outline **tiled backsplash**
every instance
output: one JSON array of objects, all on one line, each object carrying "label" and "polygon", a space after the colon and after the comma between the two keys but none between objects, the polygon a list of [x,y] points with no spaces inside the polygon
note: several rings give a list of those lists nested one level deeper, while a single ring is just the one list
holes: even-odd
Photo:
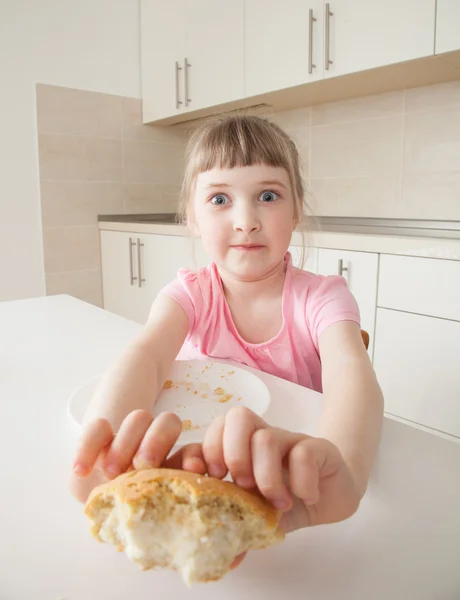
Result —
[{"label": "tiled backsplash", "polygon": [[[184,128],[142,126],[141,100],[46,85],[37,85],[40,178],[46,282],[47,294],[67,293],[102,306],[101,268],[97,214],[173,212],[176,207],[183,170],[183,154],[187,134]],[[316,215],[460,220],[460,81],[293,110],[269,115],[291,135],[298,146],[310,195],[310,202]]]},{"label": "tiled backsplash", "polygon": [[101,266],[97,214],[160,212],[172,212],[176,209],[183,169],[183,157],[186,135],[184,131],[173,128],[148,127],[141,124],[141,100],[105,94],[45,85],[37,85],[37,103],[41,200],[46,286],[47,294],[67,293],[102,307]]},{"label": "tiled backsplash", "polygon": [[305,173],[311,195],[310,202],[317,216],[339,216],[460,220],[460,80],[448,83],[316,106],[269,115],[285,129],[299,145],[301,155],[306,166]]}]

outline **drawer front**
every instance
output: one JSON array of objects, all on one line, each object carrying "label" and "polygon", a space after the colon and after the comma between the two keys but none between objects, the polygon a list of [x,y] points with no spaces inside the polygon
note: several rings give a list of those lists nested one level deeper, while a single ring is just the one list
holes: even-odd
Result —
[{"label": "drawer front", "polygon": [[378,306],[425,315],[460,321],[460,261],[381,255],[378,296]]},{"label": "drawer front", "polygon": [[346,280],[349,288],[358,303],[361,317],[361,327],[370,335],[369,354],[372,359],[373,353],[376,303],[377,297],[377,284],[379,259],[378,254],[363,252],[319,248],[318,253],[318,273],[322,275],[336,275],[341,274]]},{"label": "drawer front", "polygon": [[378,308],[377,312],[374,357],[374,368],[385,398],[385,411],[390,414],[460,438],[460,371],[459,367],[460,347],[460,323],[452,321]]}]

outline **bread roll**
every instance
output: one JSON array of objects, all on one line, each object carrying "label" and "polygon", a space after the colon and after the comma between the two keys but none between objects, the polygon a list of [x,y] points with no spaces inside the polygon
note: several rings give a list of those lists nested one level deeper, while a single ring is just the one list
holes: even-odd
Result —
[{"label": "bread roll", "polygon": [[188,586],[195,582],[206,582],[220,579],[227,573],[235,557],[246,550],[265,548],[284,539],[284,534],[279,527],[280,513],[264,499],[240,488],[236,484],[179,470],[163,469],[148,469],[126,473],[107,483],[95,488],[87,501],[85,512],[92,524],[91,531],[97,540],[115,545],[143,570],[155,568],[169,568],[178,571]]}]

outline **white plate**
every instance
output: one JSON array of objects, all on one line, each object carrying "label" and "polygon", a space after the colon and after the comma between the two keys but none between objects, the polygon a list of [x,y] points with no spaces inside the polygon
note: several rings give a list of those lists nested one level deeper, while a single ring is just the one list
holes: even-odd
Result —
[{"label": "white plate", "polygon": [[[244,406],[261,416],[266,412],[270,404],[270,393],[266,385],[255,374],[229,364],[209,361],[176,361],[168,378],[171,387],[163,389],[153,409],[153,416],[165,411],[173,411],[184,421],[189,421],[190,429],[184,429],[176,445],[202,441],[206,429],[213,419],[225,413],[234,406]],[[89,402],[100,380],[99,376],[77,390],[69,399],[68,410],[71,419],[80,427]]]}]

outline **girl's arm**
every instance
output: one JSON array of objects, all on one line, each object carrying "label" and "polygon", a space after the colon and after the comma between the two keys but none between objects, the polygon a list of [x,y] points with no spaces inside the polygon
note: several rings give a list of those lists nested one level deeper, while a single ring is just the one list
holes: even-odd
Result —
[{"label": "girl's arm", "polygon": [[322,368],[322,378],[324,402],[319,435],[337,446],[354,479],[359,497],[364,495],[380,441],[383,418],[383,396],[368,355],[363,343],[359,326],[352,322],[343,321],[333,324],[324,331],[319,339],[319,345]]},{"label": "girl's arm", "polygon": [[153,304],[148,321],[139,335],[126,350],[120,358],[105,375],[95,392],[84,417],[84,424],[99,418],[107,419],[114,430],[118,430],[125,417],[135,409],[151,410],[172,365],[187,335],[189,328],[188,318],[183,310],[175,300],[165,295],[159,295]]},{"label": "girl's arm", "polygon": [[121,357],[104,376],[93,396],[84,417],[84,428],[76,454],[69,484],[72,494],[83,503],[93,488],[128,468],[134,460],[151,461],[153,466],[159,466],[158,460],[162,461],[181,432],[181,423],[176,415],[166,414],[152,423],[151,410],[173,363],[189,331],[188,317],[176,301],[165,295],[159,295],[153,304],[148,321],[139,335],[130,345]]}]

